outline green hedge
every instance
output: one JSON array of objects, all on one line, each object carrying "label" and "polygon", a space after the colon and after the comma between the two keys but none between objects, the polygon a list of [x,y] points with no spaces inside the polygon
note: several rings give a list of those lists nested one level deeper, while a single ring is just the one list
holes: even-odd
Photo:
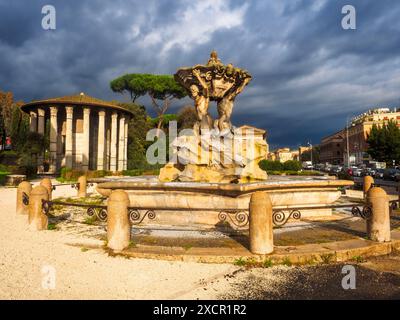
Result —
[{"label": "green hedge", "polygon": [[320,176],[324,175],[320,172],[316,171],[308,171],[310,170],[304,171],[298,171],[284,170],[280,170],[278,171],[268,171],[268,174],[271,175],[280,175],[299,176]]},{"label": "green hedge", "polygon": [[294,160],[290,160],[283,163],[279,162],[281,161],[263,160],[259,162],[259,167],[266,172],[271,174],[272,171],[300,171],[302,167],[301,162]]}]

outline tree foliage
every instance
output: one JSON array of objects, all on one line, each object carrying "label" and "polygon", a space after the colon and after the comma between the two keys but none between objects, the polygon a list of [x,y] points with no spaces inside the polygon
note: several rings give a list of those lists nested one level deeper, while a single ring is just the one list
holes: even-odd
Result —
[{"label": "tree foliage", "polygon": [[111,89],[115,92],[123,93],[128,92],[130,95],[133,103],[138,98],[147,94],[151,99],[153,109],[157,112],[158,120],[157,129],[161,129],[164,117],[163,116],[166,112],[174,99],[180,99],[186,96],[187,94],[186,90],[175,81],[172,75],[135,74],[127,74],[111,81],[110,84]]},{"label": "tree foliage", "polygon": [[149,142],[146,141],[146,134],[151,127],[151,123],[149,118],[144,107],[133,103],[127,103],[115,102],[120,106],[131,111],[133,114],[128,126],[128,169],[139,169],[146,168],[147,164],[145,155]]},{"label": "tree foliage", "polygon": [[178,111],[178,128],[181,129],[192,129],[197,120],[197,116],[196,111],[194,107],[189,105],[190,106],[185,106]]},{"label": "tree foliage", "polygon": [[26,142],[26,138],[28,133],[29,127],[29,116],[20,110],[20,106],[24,103],[20,101],[14,101],[13,93],[9,92],[4,92],[0,91],[0,123],[1,135],[7,136],[11,137],[12,144],[14,149],[21,150]]},{"label": "tree foliage", "polygon": [[400,161],[400,129],[397,125],[395,121],[390,121],[382,126],[373,125],[369,134],[367,138],[368,148],[367,152],[373,159],[378,161],[385,162],[390,165],[394,159],[398,164]]}]

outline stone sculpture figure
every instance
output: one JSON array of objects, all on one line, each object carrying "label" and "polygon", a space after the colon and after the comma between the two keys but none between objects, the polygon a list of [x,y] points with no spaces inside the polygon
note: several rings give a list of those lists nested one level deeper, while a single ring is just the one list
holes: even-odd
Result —
[{"label": "stone sculpture figure", "polygon": [[251,80],[251,75],[246,71],[239,68],[235,68],[232,64],[224,65],[219,58],[216,51],[212,51],[209,59],[206,65],[198,65],[187,68],[180,68],[175,75],[175,80],[189,91],[194,102],[198,120],[194,127],[196,133],[201,129],[212,129],[213,125],[213,121],[208,113],[209,101],[216,101],[219,118],[214,123],[214,127],[220,130],[229,129],[233,130],[230,120],[234,104],[235,98]]},{"label": "stone sculpture figure", "polygon": [[200,128],[203,129],[210,129],[212,122],[212,120],[208,112],[209,104],[209,91],[208,87],[206,83],[202,78],[198,69],[193,70],[193,74],[197,79],[200,84],[201,88],[201,93],[198,86],[194,84],[190,86],[191,95],[194,100],[195,106],[198,122],[194,124],[194,129],[195,133],[199,133]]},{"label": "stone sculpture figure", "polygon": [[218,57],[217,51],[213,50],[210,55],[210,59],[208,61],[207,66],[219,66],[223,65],[221,61]]},{"label": "stone sculpture figure", "polygon": [[232,130],[232,125],[230,119],[232,114],[234,102],[237,95],[241,92],[251,79],[252,78],[246,78],[241,83],[238,88],[229,91],[217,104],[217,109],[219,117],[215,122],[215,127],[222,131],[227,129]]},{"label": "stone sculpture figure", "polygon": [[[213,51],[206,65],[200,64],[190,67],[179,68],[174,76],[175,80],[187,90],[194,102],[197,120],[194,126],[194,133],[181,134],[173,140],[172,145],[176,161],[171,161],[161,169],[159,177],[160,181],[195,181],[202,182],[233,183],[263,180],[267,178],[266,172],[258,166],[259,161],[266,158],[268,151],[268,146],[265,140],[265,131],[249,126],[233,127],[230,121],[236,96],[241,93],[251,79],[251,75],[246,71],[235,67],[231,64],[224,65],[218,58],[217,52]],[[214,123],[209,114],[209,107],[211,100],[217,103],[218,118]]]}]

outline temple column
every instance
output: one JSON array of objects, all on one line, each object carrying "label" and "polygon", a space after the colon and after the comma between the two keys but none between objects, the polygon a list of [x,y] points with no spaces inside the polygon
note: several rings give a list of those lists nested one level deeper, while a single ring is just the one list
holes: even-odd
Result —
[{"label": "temple column", "polygon": [[125,135],[124,152],[124,170],[127,170],[127,166],[128,152],[128,118],[129,120],[128,116],[125,120],[125,132],[124,137]]},{"label": "temple column", "polygon": [[[44,136],[45,132],[45,110],[43,109],[38,109],[38,119],[37,132],[43,136]],[[43,153],[39,155],[38,156],[38,173],[43,173],[44,171],[44,155]]]},{"label": "temple column", "polygon": [[117,171],[117,127],[118,123],[117,122],[118,114],[114,111],[111,116],[111,133],[110,154],[110,170],[113,171]]},{"label": "temple column", "polygon": [[38,133],[44,135],[45,131],[45,110],[43,109],[38,109]]},{"label": "temple column", "polygon": [[82,150],[82,170],[84,171],[88,171],[89,167],[89,151],[90,131],[90,108],[84,108],[83,111],[83,129]]},{"label": "temple column", "polygon": [[57,114],[58,110],[57,107],[50,107],[50,165],[49,172],[54,173],[57,171],[57,146],[58,126]]},{"label": "temple column", "polygon": [[105,161],[104,157],[105,149],[105,111],[101,109],[98,113],[98,117],[99,121],[98,126],[98,141],[97,166],[97,170],[105,170]]},{"label": "temple column", "polygon": [[118,153],[118,171],[123,171],[124,169],[125,147],[124,149],[125,143],[125,117],[122,115],[121,114],[119,121],[119,134]]},{"label": "temple column", "polygon": [[66,107],[66,130],[65,151],[65,160],[66,167],[71,168],[73,167],[73,157],[72,159],[73,151],[73,107]]},{"label": "temple column", "polygon": [[37,113],[33,111],[31,111],[30,114],[30,132],[37,132]]},{"label": "temple column", "polygon": [[105,165],[106,170],[110,170],[110,164],[111,152],[110,154],[111,146],[111,131],[110,125],[111,121],[107,114],[106,115],[106,123],[107,127],[106,132],[106,140]]}]

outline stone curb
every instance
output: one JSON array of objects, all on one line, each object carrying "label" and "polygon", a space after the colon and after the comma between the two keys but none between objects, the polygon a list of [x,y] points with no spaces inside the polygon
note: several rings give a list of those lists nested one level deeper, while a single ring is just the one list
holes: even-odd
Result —
[{"label": "stone curb", "polygon": [[202,263],[234,263],[240,260],[246,263],[261,263],[268,261],[274,264],[292,264],[299,265],[321,263],[328,263],[350,261],[358,261],[364,258],[376,256],[387,255],[395,251],[400,251],[400,231],[392,231],[392,242],[378,243],[360,238],[356,239],[318,244],[311,244],[288,247],[275,247],[274,253],[267,255],[257,255],[251,254],[246,248],[190,248],[186,250],[181,247],[168,247],[137,245],[133,248],[126,249],[120,252],[114,252],[113,254],[127,257],[173,261],[195,262]]}]

